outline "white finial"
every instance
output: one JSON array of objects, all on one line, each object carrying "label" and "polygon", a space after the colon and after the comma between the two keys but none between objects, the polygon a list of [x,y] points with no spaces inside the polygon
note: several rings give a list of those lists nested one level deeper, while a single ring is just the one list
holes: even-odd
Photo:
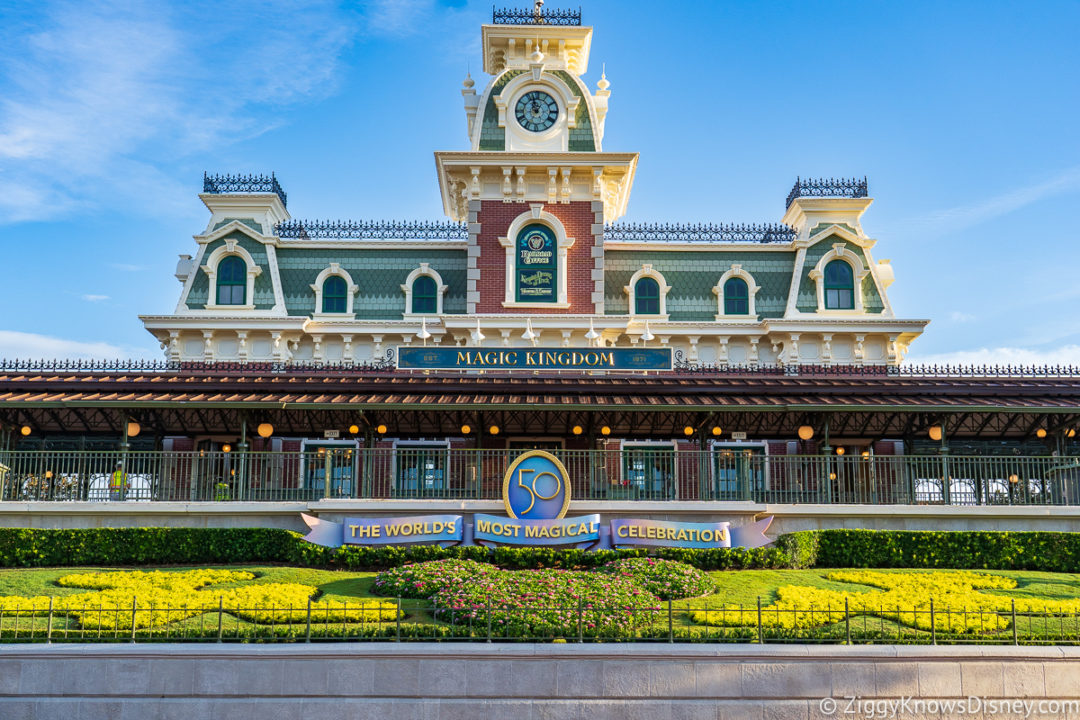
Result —
[{"label": "white finial", "polygon": [[544,59],[544,55],[541,51],[537,40],[534,46],[534,50],[530,57],[530,61],[534,64],[541,63]]},{"label": "white finial", "polygon": [[597,84],[598,89],[602,91],[606,91],[610,87],[610,83],[606,77],[606,67],[601,78]]},{"label": "white finial", "polygon": [[467,75],[464,81],[463,80],[463,84],[466,89],[470,89],[474,87],[475,83],[471,77],[471,73],[467,73]]}]

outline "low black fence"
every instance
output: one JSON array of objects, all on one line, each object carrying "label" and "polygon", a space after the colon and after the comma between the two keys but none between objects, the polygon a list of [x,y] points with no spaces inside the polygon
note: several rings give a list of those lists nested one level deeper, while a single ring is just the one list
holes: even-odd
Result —
[{"label": "low black fence", "polygon": [[517,606],[485,604],[442,608],[433,601],[396,598],[342,602],[312,601],[305,607],[232,607],[221,602],[205,606],[123,603],[58,609],[59,598],[39,599],[23,606],[4,602],[0,616],[0,642],[18,643],[134,642],[319,642],[330,641],[541,642],[673,642],[738,643],[1080,645],[1080,613],[1018,611],[1014,600],[1004,609],[935,607],[933,602],[917,606],[866,606],[846,603],[842,606],[769,607],[759,598],[756,605],[711,605],[696,601],[668,601],[650,605],[610,606],[582,601],[572,606]]}]

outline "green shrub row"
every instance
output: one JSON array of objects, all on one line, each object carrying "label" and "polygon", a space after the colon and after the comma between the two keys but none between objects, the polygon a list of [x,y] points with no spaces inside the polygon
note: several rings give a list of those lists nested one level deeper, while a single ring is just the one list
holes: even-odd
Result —
[{"label": "green shrub row", "polygon": [[264,528],[135,528],[44,529],[0,528],[0,567],[111,566],[133,566],[182,564],[283,563],[300,566],[357,570],[381,570],[409,563],[445,559],[467,559],[492,563],[508,569],[597,567],[615,559],[651,556],[684,562],[704,570],[788,567],[788,557],[778,548],[688,550],[684,549],[630,550],[609,550],[594,552],[576,549],[493,547],[386,546],[326,548],[304,542],[299,534],[287,530]]},{"label": "green shrub row", "polygon": [[492,563],[507,569],[596,567],[617,559],[650,556],[683,562],[703,570],[834,567],[865,568],[940,568],[1030,570],[1080,572],[1080,533],[1051,532],[826,530],[798,532],[780,536],[773,548],[693,549],[669,548],[591,551],[574,549],[485,547],[391,546],[325,548],[304,542],[299,534],[287,530],[264,528],[134,528],[44,529],[0,528],[0,567],[188,565],[192,564],[281,563],[299,566],[356,570],[381,570],[412,562],[446,559],[467,559]]},{"label": "green shrub row", "polygon": [[828,530],[798,532],[781,536],[776,544],[789,559],[791,567],[972,569],[1080,572],[1080,533],[1050,532],[954,531],[894,531],[832,529]]}]

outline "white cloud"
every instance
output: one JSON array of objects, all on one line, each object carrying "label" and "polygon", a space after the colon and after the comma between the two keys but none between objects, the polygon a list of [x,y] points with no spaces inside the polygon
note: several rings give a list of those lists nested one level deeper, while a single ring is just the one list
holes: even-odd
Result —
[{"label": "white cloud", "polygon": [[371,0],[365,4],[365,13],[368,27],[371,31],[381,34],[396,36],[402,36],[410,34],[423,27],[423,22],[435,6],[434,0]]},{"label": "white cloud", "polygon": [[1046,180],[1012,190],[977,202],[938,211],[913,221],[923,234],[943,235],[969,228],[1010,213],[1046,198],[1058,195],[1080,191],[1080,166],[1067,169]]},{"label": "white cloud", "polygon": [[144,348],[123,347],[104,342],[84,342],[25,332],[0,330],[0,358],[13,359],[156,359],[159,355],[152,354]]},{"label": "white cloud", "polygon": [[949,316],[952,321],[957,322],[969,322],[974,320],[977,318],[971,314],[958,311],[952,311]]},{"label": "white cloud", "polygon": [[99,302],[104,301],[109,299],[109,295],[97,294],[84,294],[80,297],[85,301],[90,302]]},{"label": "white cloud", "polygon": [[138,272],[145,271],[147,268],[143,266],[125,263],[111,263],[108,265],[114,269],[126,272]]},{"label": "white cloud", "polygon": [[1012,347],[983,348],[930,355],[909,355],[905,361],[909,364],[952,365],[1080,365],[1080,345],[1072,344],[1056,348],[1040,349]]},{"label": "white cloud", "polygon": [[354,33],[349,16],[329,1],[297,4],[285,0],[220,4],[111,3],[99,2],[63,2],[45,7],[0,46],[0,222],[54,218],[110,201],[169,212],[189,197],[188,186],[172,178],[161,168],[183,157],[265,131],[280,121],[275,109],[332,92],[340,53]]}]

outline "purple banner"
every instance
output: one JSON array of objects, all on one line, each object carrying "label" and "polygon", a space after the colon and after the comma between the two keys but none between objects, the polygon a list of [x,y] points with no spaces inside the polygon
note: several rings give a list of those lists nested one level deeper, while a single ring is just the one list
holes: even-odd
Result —
[{"label": "purple banner", "polygon": [[511,545],[544,546],[578,544],[591,544],[600,540],[600,516],[596,514],[570,518],[538,520],[526,520],[479,514],[475,514],[474,519],[473,537],[475,541]]},{"label": "purple banner", "polygon": [[338,547],[344,544],[365,545],[444,544],[462,543],[464,536],[464,523],[461,515],[431,515],[402,517],[346,518],[343,523],[323,520],[303,513],[302,518],[312,531],[303,539],[316,544],[331,547]]}]

